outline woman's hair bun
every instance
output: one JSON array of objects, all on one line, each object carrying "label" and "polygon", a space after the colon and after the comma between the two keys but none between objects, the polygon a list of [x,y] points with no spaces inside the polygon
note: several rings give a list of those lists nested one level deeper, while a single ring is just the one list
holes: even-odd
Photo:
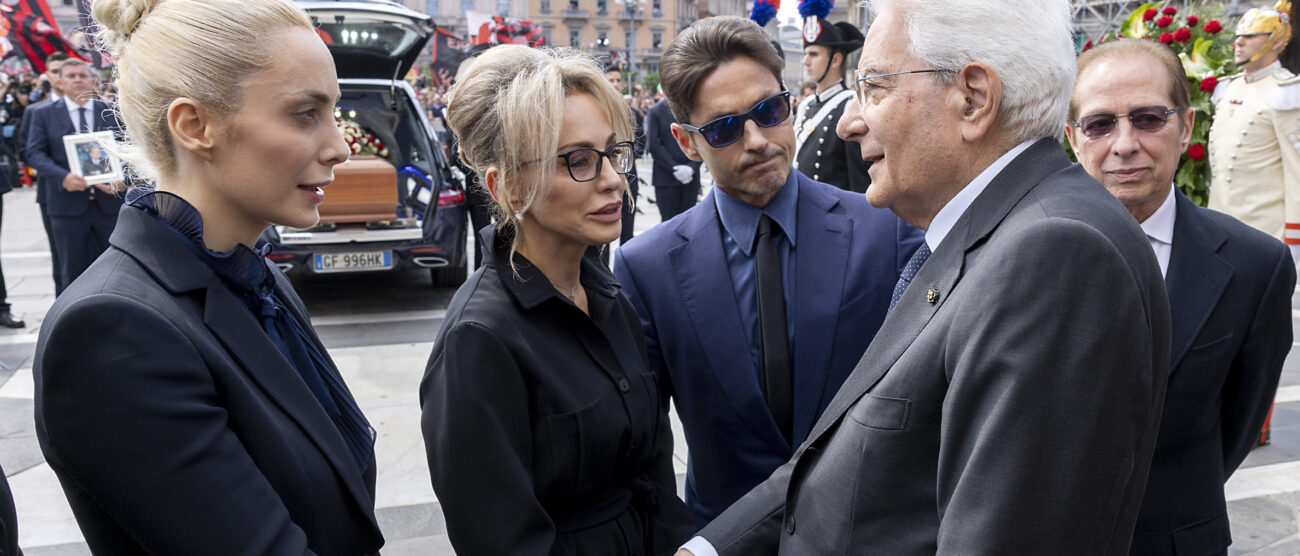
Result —
[{"label": "woman's hair bun", "polygon": [[119,40],[129,39],[130,35],[134,32],[146,16],[157,6],[167,0],[96,0],[92,5],[93,16],[107,32],[115,36]]}]

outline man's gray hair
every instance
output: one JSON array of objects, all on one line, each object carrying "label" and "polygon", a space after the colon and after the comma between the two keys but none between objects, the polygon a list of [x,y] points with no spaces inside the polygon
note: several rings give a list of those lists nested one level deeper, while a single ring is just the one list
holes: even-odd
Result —
[{"label": "man's gray hair", "polygon": [[1076,56],[1072,38],[1071,6],[1068,0],[865,0],[874,16],[897,9],[910,42],[910,53],[926,64],[928,68],[900,68],[896,70],[931,69],[959,70],[970,62],[981,62],[993,68],[1002,82],[1001,121],[1016,142],[1039,138],[1058,136],[1067,117],[1070,98],[1076,78]]}]

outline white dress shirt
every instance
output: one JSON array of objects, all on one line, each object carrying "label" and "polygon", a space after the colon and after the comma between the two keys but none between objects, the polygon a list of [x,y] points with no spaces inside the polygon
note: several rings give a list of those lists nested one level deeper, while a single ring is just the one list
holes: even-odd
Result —
[{"label": "white dress shirt", "polygon": [[83,105],[78,105],[70,98],[65,96],[63,99],[65,106],[69,113],[74,130],[80,133],[80,109],[85,108],[86,123],[88,127],[88,132],[95,132],[95,118],[93,101],[89,100]]},{"label": "white dress shirt", "polygon": [[[925,236],[925,240],[931,251],[935,251],[960,217],[987,186],[1005,167],[1038,139],[1032,139],[1021,143],[1004,154],[982,172],[955,196],[935,215]],[[716,550],[711,543],[701,536],[695,536],[681,547],[697,556],[719,556]]]},{"label": "white dress shirt", "polygon": [[1176,203],[1173,187],[1159,208],[1140,224],[1150,243],[1156,256],[1163,276],[1167,276],[1167,271],[1171,253],[1176,215]]}]

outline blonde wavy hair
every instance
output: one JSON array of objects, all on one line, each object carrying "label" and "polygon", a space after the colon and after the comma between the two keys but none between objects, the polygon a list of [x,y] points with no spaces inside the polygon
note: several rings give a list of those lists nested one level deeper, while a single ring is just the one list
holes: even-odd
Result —
[{"label": "blonde wavy hair", "polygon": [[498,175],[495,200],[499,233],[512,233],[511,260],[526,232],[518,226],[523,216],[549,193],[557,164],[538,164],[555,158],[561,130],[566,95],[578,91],[593,96],[619,141],[631,141],[634,135],[629,109],[618,92],[605,80],[603,71],[593,58],[572,49],[534,49],[519,45],[502,45],[491,48],[475,58],[472,67],[451,89],[451,100],[447,108],[448,124],[458,140],[458,152],[462,161],[478,173],[478,186],[487,190],[484,177],[489,169],[496,168]]},{"label": "blonde wavy hair", "polygon": [[118,57],[115,77],[119,93],[118,117],[125,125],[125,139],[111,149],[128,163],[134,176],[150,182],[174,176],[176,161],[166,115],[173,100],[183,97],[193,99],[220,117],[231,115],[243,105],[243,84],[253,74],[267,66],[275,54],[273,41],[264,40],[278,31],[297,27],[315,29],[309,17],[290,0],[96,0],[92,6],[94,19],[99,23],[98,38],[101,47]]}]

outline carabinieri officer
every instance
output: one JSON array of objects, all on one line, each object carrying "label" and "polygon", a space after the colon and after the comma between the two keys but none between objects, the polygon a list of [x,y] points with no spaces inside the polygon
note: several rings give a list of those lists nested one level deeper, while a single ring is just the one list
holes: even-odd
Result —
[{"label": "carabinieri officer", "polygon": [[850,54],[862,47],[864,36],[856,27],[846,22],[831,23],[821,16],[812,15],[806,18],[803,30],[804,57],[802,62],[809,77],[817,82],[817,92],[800,103],[795,122],[797,155],[794,167],[814,180],[859,193],[865,192],[870,180],[858,144],[841,140],[836,133],[836,127],[854,93],[852,86],[846,86],[843,78],[845,61]]}]

